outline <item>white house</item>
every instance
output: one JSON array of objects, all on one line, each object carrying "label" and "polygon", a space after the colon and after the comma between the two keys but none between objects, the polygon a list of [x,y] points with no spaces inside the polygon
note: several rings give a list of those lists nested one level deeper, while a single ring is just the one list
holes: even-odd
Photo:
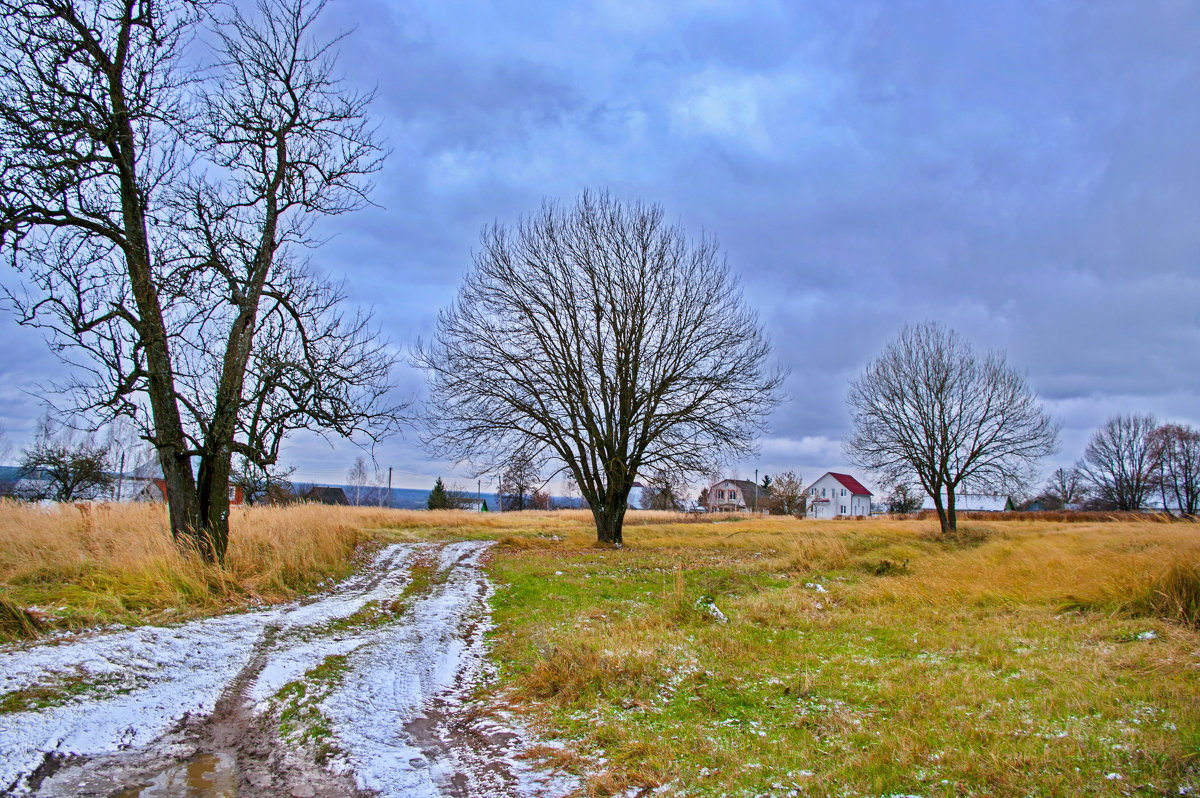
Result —
[{"label": "white house", "polygon": [[807,517],[813,519],[829,519],[839,516],[866,516],[870,514],[872,493],[856,479],[850,475],[828,472],[809,486],[806,492],[808,505]]},{"label": "white house", "polygon": [[707,506],[712,512],[758,512],[763,513],[767,511],[763,489],[750,480],[725,479],[711,486],[708,490]]}]

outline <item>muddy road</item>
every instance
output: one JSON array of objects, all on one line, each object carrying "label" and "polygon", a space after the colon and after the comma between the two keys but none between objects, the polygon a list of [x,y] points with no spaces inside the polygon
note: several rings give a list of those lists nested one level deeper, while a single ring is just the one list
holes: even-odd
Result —
[{"label": "muddy road", "polygon": [[311,601],[165,627],[146,627],[73,637],[0,653],[0,699],[9,710],[0,715],[0,794],[137,798],[295,796],[299,798],[354,796],[522,798],[565,795],[577,786],[567,777],[536,771],[521,755],[533,743],[517,723],[473,704],[472,693],[489,672],[486,658],[487,600],[492,590],[481,568],[486,542],[389,545],[361,572]]}]

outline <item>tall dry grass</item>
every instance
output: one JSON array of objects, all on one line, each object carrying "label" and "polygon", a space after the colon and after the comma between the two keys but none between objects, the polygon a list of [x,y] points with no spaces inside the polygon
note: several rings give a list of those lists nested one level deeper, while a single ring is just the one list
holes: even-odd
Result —
[{"label": "tall dry grass", "polygon": [[224,568],[206,565],[179,549],[171,540],[165,506],[153,504],[75,505],[41,506],[0,501],[0,598],[10,609],[0,609],[0,640],[29,636],[34,629],[20,619],[16,609],[29,609],[32,622],[65,629],[106,622],[134,622],[208,614],[251,603],[273,603],[310,590],[326,579],[348,574],[366,528],[382,525],[381,511],[304,505],[292,507],[235,509],[231,517],[230,544]]}]

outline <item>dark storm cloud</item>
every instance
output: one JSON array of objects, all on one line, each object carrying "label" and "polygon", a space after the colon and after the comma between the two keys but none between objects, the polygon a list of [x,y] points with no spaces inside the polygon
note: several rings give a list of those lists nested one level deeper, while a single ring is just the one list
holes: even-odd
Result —
[{"label": "dark storm cloud", "polygon": [[[843,402],[847,383],[904,323],[938,318],[982,348],[1003,348],[1065,422],[1062,453],[1048,467],[1076,459],[1090,430],[1111,412],[1137,410],[1198,423],[1200,260],[1200,102],[1200,5],[1177,2],[812,2],[603,2],[564,4],[422,3],[340,0],[323,22],[329,32],[350,29],[340,63],[351,85],[379,92],[375,112],[392,151],[372,199],[380,206],[322,224],[331,241],[314,255],[314,264],[345,280],[354,300],[374,306],[383,327],[401,349],[432,330],[437,310],[452,300],[482,225],[533,210],[544,196],[569,199],[583,187],[608,187],[618,196],[658,201],[690,231],[717,235],[775,343],[791,399],[778,411],[759,460],[742,464],[742,474],[798,467],[808,478],[844,464],[838,446],[848,424]],[[379,449],[380,462],[404,469],[406,482],[421,484],[447,465],[428,462],[412,434]],[[319,444],[297,440],[290,453],[303,474],[337,481],[353,456],[343,445],[332,456]],[[419,378],[404,368],[404,391],[419,391]]]}]

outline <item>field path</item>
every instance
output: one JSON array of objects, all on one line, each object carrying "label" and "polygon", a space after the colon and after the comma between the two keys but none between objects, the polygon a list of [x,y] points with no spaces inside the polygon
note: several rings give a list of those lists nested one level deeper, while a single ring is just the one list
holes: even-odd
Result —
[{"label": "field path", "polygon": [[489,543],[462,542],[446,544],[395,544],[382,549],[367,568],[311,601],[164,627],[144,627],[71,637],[0,653],[0,698],[19,710],[0,714],[0,794],[118,796],[122,798],[164,798],[170,796],[344,796],[535,798],[564,795],[576,786],[568,779],[536,772],[519,755],[532,743],[518,725],[481,711],[470,699],[486,675],[487,600],[492,589],[480,566]]}]

